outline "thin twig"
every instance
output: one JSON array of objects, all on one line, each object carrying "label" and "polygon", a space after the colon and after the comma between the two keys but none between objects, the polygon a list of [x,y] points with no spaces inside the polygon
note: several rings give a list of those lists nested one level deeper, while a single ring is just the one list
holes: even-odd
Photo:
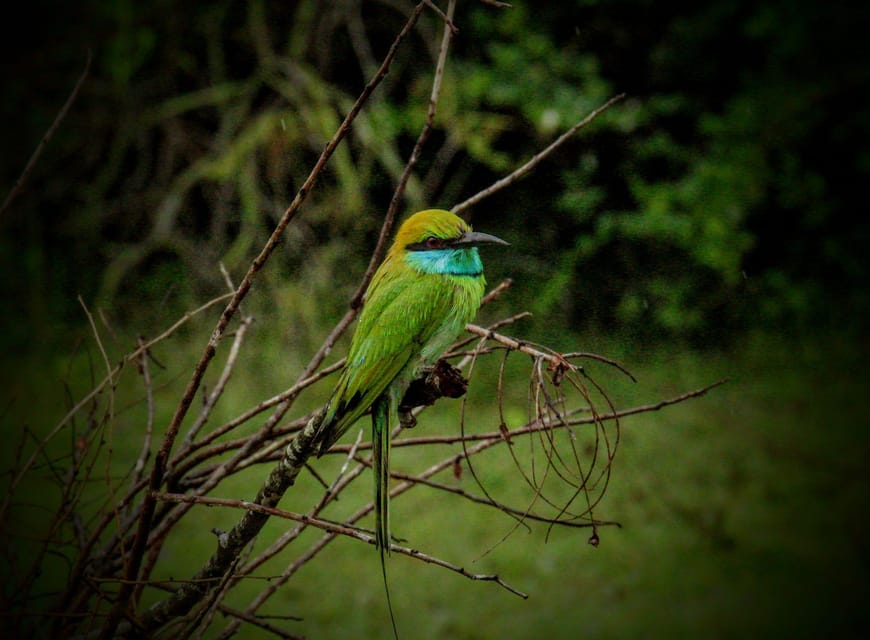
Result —
[{"label": "thin twig", "polygon": [[273,625],[266,622],[265,618],[284,620],[299,620],[300,618],[292,616],[280,616],[276,615],[266,616],[253,615],[221,604],[219,608],[221,612],[234,618],[236,623],[242,621],[257,627],[278,637],[287,640],[305,640],[303,636],[290,633]]},{"label": "thin twig", "polygon": [[90,71],[92,60],[92,52],[88,48],[85,67],[65,103],[44,135],[15,184],[0,207],[0,218],[21,190],[48,143],[66,116],[70,108],[77,98],[84,83]]},{"label": "thin twig", "polygon": [[[694,398],[701,397],[711,390],[728,382],[728,377],[700,388],[682,393],[676,396],[653,403],[640,405],[626,409],[603,413],[598,415],[563,419],[556,422],[533,420],[520,427],[504,431],[499,430],[480,433],[472,433],[438,436],[419,436],[396,439],[391,443],[392,448],[413,447],[424,445],[447,445],[465,442],[498,443],[521,435],[532,434],[555,428],[594,424],[658,410]],[[326,454],[346,454],[350,445],[339,445],[332,447]],[[371,443],[363,443],[358,448],[359,452],[370,449]]]},{"label": "thin twig", "polygon": [[440,491],[448,492],[475,503],[495,507],[502,511],[507,511],[526,519],[578,528],[587,528],[593,526],[601,526],[608,525],[620,527],[618,522],[605,521],[585,522],[581,523],[545,517],[526,510],[522,510],[500,502],[495,501],[490,498],[484,498],[471,493],[459,487],[424,479],[408,474],[396,472],[391,472],[392,477],[424,485]]},{"label": "thin twig", "polygon": [[[269,408],[291,402],[306,388],[342,368],[345,362],[344,358],[312,374],[300,379],[289,388],[279,394],[261,402],[218,428],[211,431],[184,451],[179,451],[169,464],[170,471],[173,475],[184,473],[185,468],[178,467],[181,461],[189,458],[195,452],[210,444],[215,440],[236,428]],[[214,454],[209,454],[197,459],[189,466],[194,466],[202,460],[212,456]],[[285,413],[287,409],[282,409],[281,414]]]},{"label": "thin twig", "polygon": [[611,98],[565,132],[546,148],[532,157],[531,159],[508,175],[464,201],[451,208],[454,213],[458,214],[489,196],[517,181],[530,172],[544,159],[552,153],[573,136],[611,106],[625,97],[624,93]]},{"label": "thin twig", "polygon": [[448,10],[448,14],[446,14],[430,0],[426,0],[426,4],[443,20],[453,35],[458,34],[459,30],[453,22],[452,19],[452,11]]},{"label": "thin twig", "polygon": [[613,359],[593,353],[587,352],[570,352],[562,354],[565,359],[578,358],[584,358],[594,360],[611,366],[619,370],[632,380],[631,381],[636,383],[637,379],[635,377],[624,365]]},{"label": "thin twig", "polygon": [[498,285],[489,291],[482,299],[480,305],[482,307],[492,302],[500,297],[502,293],[512,286],[514,280],[510,278],[505,278],[500,281]]},{"label": "thin twig", "polygon": [[[111,478],[111,471],[113,448],[113,429],[116,380],[114,376],[114,371],[102,342],[100,335],[93,317],[81,296],[79,294],[78,299],[86,315],[94,337],[103,359],[109,381],[108,407],[104,416],[106,426],[103,430],[108,453],[105,462],[105,482],[109,495],[109,500],[114,504],[116,487]],[[121,522],[122,516],[120,509],[115,509],[115,517]]]},{"label": "thin twig", "polygon": [[[376,544],[374,536],[355,528],[302,514],[290,512],[242,500],[238,500],[157,492],[153,495],[157,500],[193,504],[198,504],[243,509],[267,515],[304,523],[334,534],[354,538],[372,545]],[[529,596],[511,586],[496,575],[474,574],[467,571],[463,568],[412,548],[391,544],[391,551],[412,557],[448,569],[473,580],[492,581],[514,594],[524,598]]]},{"label": "thin twig", "polygon": [[81,296],[79,294],[78,300],[87,318],[96,342],[103,359],[109,381],[112,387],[115,384],[114,375],[116,371],[111,365],[108,356],[101,339],[93,317],[87,306]]},{"label": "thin twig", "polygon": [[135,361],[150,348],[169,337],[192,318],[216,304],[229,298],[231,294],[224,294],[209,301],[192,311],[186,313],[172,325],[156,337],[145,342],[122,358],[120,363],[63,416],[51,431],[40,440],[30,457],[20,467],[11,481],[3,502],[0,506],[0,529],[6,521],[6,514],[12,496],[16,488],[35,463],[41,453],[50,441],[89,403],[109,384],[126,364]]},{"label": "thin twig", "polygon": [[217,382],[211,392],[207,397],[199,414],[183,439],[176,457],[182,456],[184,451],[189,449],[200,430],[208,420],[217,402],[223,393],[232,374],[233,369],[238,358],[243,340],[253,320],[250,316],[244,316],[236,332],[227,360]]},{"label": "thin twig", "polygon": [[[147,351],[143,351],[140,356],[139,361],[139,369],[142,376],[146,394],[146,405],[147,409],[145,431],[141,452],[135,464],[134,474],[130,485],[134,487],[140,483],[142,479],[146,463],[151,453],[151,445],[154,417],[154,405],[153,390],[149,366],[148,365],[148,356]],[[140,347],[144,344],[144,340],[141,336],[137,339]]]}]

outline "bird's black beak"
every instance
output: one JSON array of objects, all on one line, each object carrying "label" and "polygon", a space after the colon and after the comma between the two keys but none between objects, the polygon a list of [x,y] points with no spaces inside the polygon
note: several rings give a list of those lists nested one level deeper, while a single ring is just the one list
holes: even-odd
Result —
[{"label": "bird's black beak", "polygon": [[451,246],[473,247],[490,244],[509,246],[509,243],[493,235],[480,232],[470,231],[463,234],[451,243]]}]

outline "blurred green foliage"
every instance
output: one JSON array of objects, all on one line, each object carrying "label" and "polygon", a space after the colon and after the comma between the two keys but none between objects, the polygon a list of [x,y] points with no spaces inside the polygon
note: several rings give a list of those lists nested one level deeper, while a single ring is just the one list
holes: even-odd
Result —
[{"label": "blurred green foliage", "polygon": [[[625,91],[629,96],[523,181],[476,207],[473,221],[512,240],[513,253],[492,259],[491,279],[508,274],[517,280],[514,299],[556,325],[650,336],[678,336],[717,342],[755,326],[796,326],[841,322],[832,310],[846,306],[855,325],[861,327],[868,311],[866,246],[869,238],[859,190],[870,176],[870,113],[854,99],[868,91],[870,68],[864,45],[869,10],[839,3],[712,0],[686,5],[624,0],[613,2],[516,3],[509,11],[462,1],[435,130],[406,195],[406,209],[454,204],[508,172],[613,94]],[[149,318],[141,303],[178,310],[222,289],[219,260],[237,275],[253,256],[401,26],[411,2],[183,2],[89,1],[59,8],[39,1],[8,30],[2,111],[8,134],[0,164],[0,192],[7,193],[79,75],[89,48],[95,62],[82,94],[28,180],[26,188],[0,220],[3,315],[24,320],[6,333],[15,344],[29,335],[48,335],[54,323],[82,318],[73,292],[112,308],[116,318],[147,327]],[[425,116],[441,24],[429,11],[335,157],[299,219],[289,228],[281,255],[261,283],[266,296],[300,310],[296,322],[318,323],[334,315],[361,271],[398,175]],[[303,310],[316,298],[322,311]]]}]

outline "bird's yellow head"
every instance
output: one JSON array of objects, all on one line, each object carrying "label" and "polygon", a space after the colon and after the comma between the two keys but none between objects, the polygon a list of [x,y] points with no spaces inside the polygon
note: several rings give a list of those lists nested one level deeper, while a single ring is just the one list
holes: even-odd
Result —
[{"label": "bird's yellow head", "polygon": [[489,234],[474,232],[471,226],[461,218],[447,210],[431,209],[418,212],[409,217],[399,228],[391,251],[410,251],[441,250],[475,247],[485,244],[509,245],[505,241]]},{"label": "bird's yellow head", "polygon": [[396,259],[404,255],[407,262],[418,271],[426,273],[456,275],[480,275],[482,267],[476,247],[486,244],[494,244],[507,245],[508,243],[492,235],[473,231],[470,225],[458,216],[446,210],[432,209],[418,212],[409,217],[400,227],[390,252],[392,258]]},{"label": "bird's yellow head", "polygon": [[[458,238],[465,232],[471,231],[470,225],[461,218],[445,210],[431,209],[418,212],[409,217],[401,226],[397,232],[393,247],[395,249],[404,249],[411,245],[425,244],[428,240],[429,244],[438,245],[437,240],[444,241],[449,239]],[[432,246],[433,250],[440,247]]]}]

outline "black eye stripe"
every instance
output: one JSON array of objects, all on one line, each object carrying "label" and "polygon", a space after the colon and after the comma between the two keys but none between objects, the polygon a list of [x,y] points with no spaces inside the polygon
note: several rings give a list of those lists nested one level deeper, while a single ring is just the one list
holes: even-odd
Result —
[{"label": "black eye stripe", "polygon": [[428,236],[422,241],[408,244],[405,248],[409,251],[427,251],[447,249],[455,239],[446,239],[433,236]]}]

